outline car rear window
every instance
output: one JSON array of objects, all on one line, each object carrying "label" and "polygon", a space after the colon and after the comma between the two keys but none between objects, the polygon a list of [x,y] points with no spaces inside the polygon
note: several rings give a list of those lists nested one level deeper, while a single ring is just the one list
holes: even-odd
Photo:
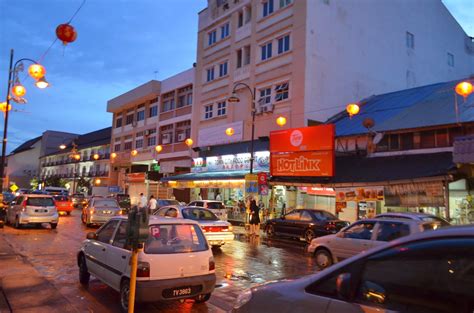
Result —
[{"label": "car rear window", "polygon": [[44,207],[49,206],[54,206],[54,203],[52,198],[46,197],[37,197],[33,198],[28,198],[27,201],[27,205],[34,206],[40,206]]},{"label": "car rear window", "polygon": [[222,203],[220,202],[208,202],[207,204],[207,208],[212,209],[224,209],[224,207]]},{"label": "car rear window", "polygon": [[208,250],[207,243],[199,225],[189,224],[161,224],[159,225],[151,225],[149,229],[150,230],[150,234],[144,246],[144,252],[147,254],[162,254],[185,253],[204,251]]},{"label": "car rear window", "polygon": [[176,200],[158,200],[158,206],[164,206],[179,205],[179,202]]},{"label": "car rear window", "polygon": [[313,211],[313,214],[317,220],[322,221],[335,220],[339,219],[337,217],[330,213],[325,211]]},{"label": "car rear window", "polygon": [[444,226],[439,222],[435,221],[437,222],[432,222],[424,223],[422,226],[424,231],[432,230],[436,230],[439,229]]},{"label": "car rear window", "polygon": [[68,197],[66,196],[54,196],[54,200],[57,201],[69,201]]},{"label": "car rear window", "polygon": [[435,216],[424,216],[426,217],[422,217],[422,221],[427,222],[433,222],[439,224],[439,226],[443,227],[450,226],[450,223],[443,219]]},{"label": "car rear window", "polygon": [[210,211],[204,209],[196,208],[188,208],[182,210],[183,217],[187,219],[196,220],[202,221],[203,220],[215,221],[219,219],[217,217],[215,214]]},{"label": "car rear window", "polygon": [[105,199],[103,200],[95,200],[93,204],[93,206],[98,207],[118,207],[118,205],[116,201],[115,200]]}]

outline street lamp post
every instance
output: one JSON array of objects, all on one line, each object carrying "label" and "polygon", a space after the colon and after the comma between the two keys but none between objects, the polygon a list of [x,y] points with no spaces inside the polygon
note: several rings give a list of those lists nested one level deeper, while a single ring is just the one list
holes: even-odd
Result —
[{"label": "street lamp post", "polygon": [[[73,140],[71,144],[72,145],[71,154],[70,152],[69,156],[74,164],[75,161],[74,167],[73,178],[72,194],[74,194],[76,190],[76,180],[80,159],[81,157],[77,150],[77,144]],[[62,150],[66,149],[68,147],[64,144],[62,144],[58,147]]]},{"label": "street lamp post", "polygon": [[232,96],[228,98],[228,102],[231,103],[236,103],[240,102],[240,100],[236,93],[236,88],[240,86],[247,88],[251,95],[251,104],[252,124],[251,132],[250,161],[250,174],[253,174],[254,152],[254,144],[255,122],[256,111],[255,94],[255,88],[252,89],[249,85],[245,84],[246,83],[239,82],[234,85],[232,92]]},{"label": "street lamp post", "polygon": [[[6,153],[7,135],[10,101],[11,98],[10,91],[17,97],[13,97],[13,101],[20,103],[26,103],[26,99],[22,98],[26,91],[24,87],[19,83],[18,72],[23,71],[23,61],[28,61],[34,63],[29,69],[30,76],[36,80],[36,86],[41,89],[46,88],[48,84],[44,77],[45,71],[43,67],[37,62],[31,59],[25,58],[19,59],[13,66],[14,50],[11,49],[10,57],[6,99],[5,114],[2,148],[2,152],[0,164],[0,186],[3,191],[3,187],[5,174]],[[16,84],[11,91],[13,81]]]}]

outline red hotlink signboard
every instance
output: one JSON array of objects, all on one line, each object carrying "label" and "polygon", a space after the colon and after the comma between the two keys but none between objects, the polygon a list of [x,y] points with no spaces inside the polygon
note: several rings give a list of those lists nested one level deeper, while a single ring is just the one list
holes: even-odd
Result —
[{"label": "red hotlink signboard", "polygon": [[309,127],[292,129],[281,131],[275,131],[270,133],[271,171],[271,176],[334,176],[334,125],[322,125]]}]

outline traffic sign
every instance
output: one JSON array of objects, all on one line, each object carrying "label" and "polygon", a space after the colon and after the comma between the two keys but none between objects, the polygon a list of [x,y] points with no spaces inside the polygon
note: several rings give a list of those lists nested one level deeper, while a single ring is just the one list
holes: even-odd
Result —
[{"label": "traffic sign", "polygon": [[15,184],[14,184],[10,186],[10,190],[13,192],[15,192],[20,188]]}]

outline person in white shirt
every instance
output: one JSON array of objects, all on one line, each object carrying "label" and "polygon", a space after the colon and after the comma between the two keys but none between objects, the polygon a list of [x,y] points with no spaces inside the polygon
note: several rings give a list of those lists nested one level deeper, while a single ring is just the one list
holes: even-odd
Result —
[{"label": "person in white shirt", "polygon": [[202,195],[201,197],[201,193],[199,193],[198,198],[198,200],[203,200]]},{"label": "person in white shirt", "polygon": [[156,210],[157,206],[157,201],[154,197],[154,195],[151,195],[148,205],[150,212],[151,213],[152,213]]},{"label": "person in white shirt", "polygon": [[145,197],[143,193],[140,193],[139,205],[139,209],[140,208],[142,209],[147,207],[147,201],[148,203],[146,196]]},{"label": "person in white shirt", "polygon": [[222,201],[222,198],[219,192],[218,191],[215,199],[215,200],[220,201]]}]

